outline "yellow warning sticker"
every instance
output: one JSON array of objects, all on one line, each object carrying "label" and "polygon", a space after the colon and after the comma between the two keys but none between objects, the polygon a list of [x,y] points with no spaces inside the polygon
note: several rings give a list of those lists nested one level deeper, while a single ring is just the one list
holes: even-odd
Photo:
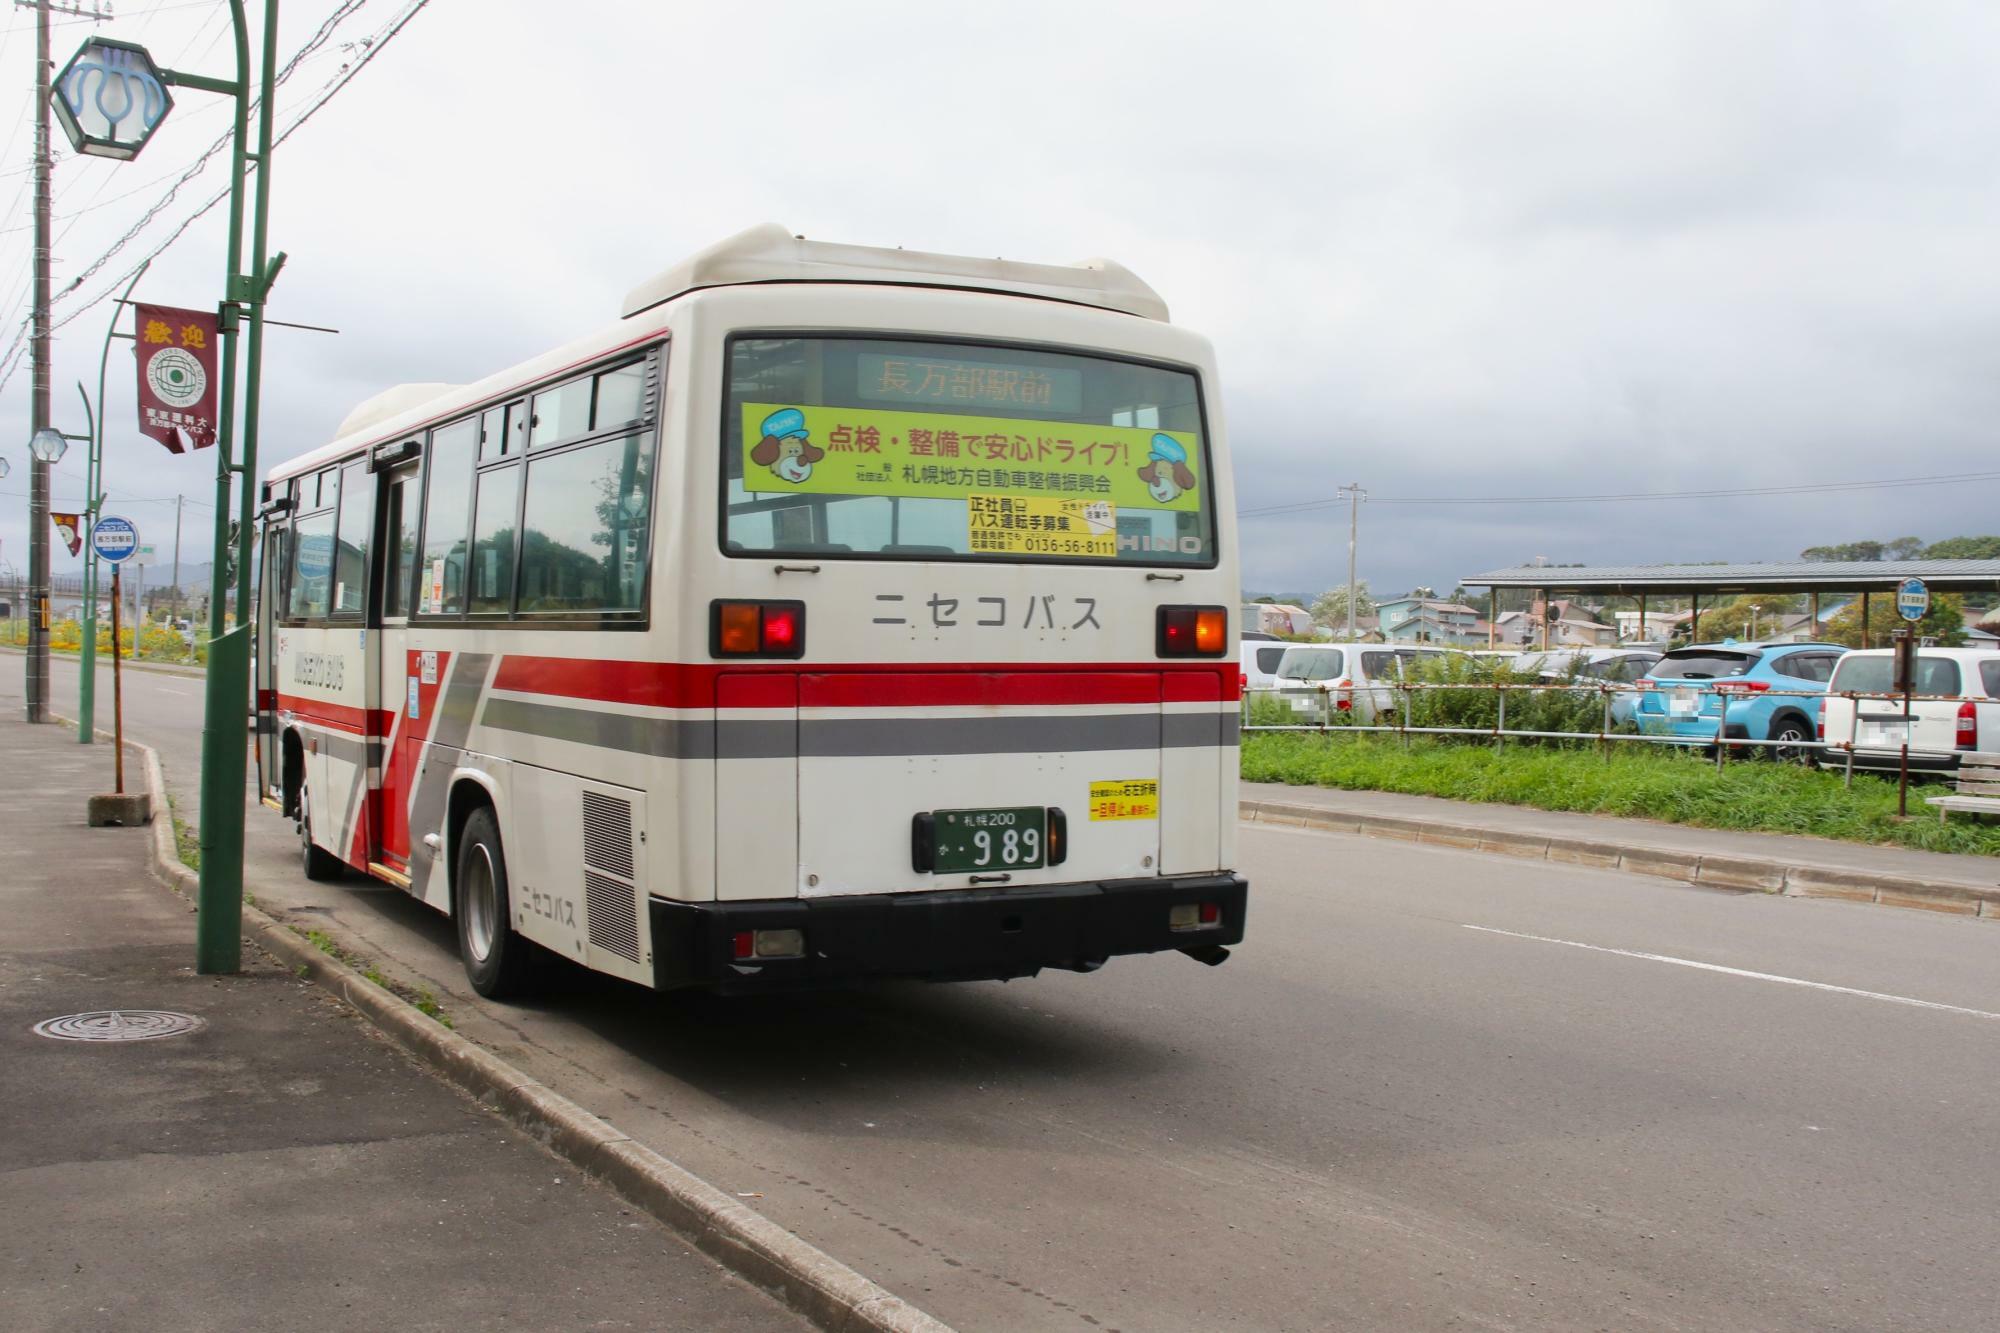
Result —
[{"label": "yellow warning sticker", "polygon": [[975,493],[967,496],[970,551],[979,552],[1116,559],[1117,553],[1116,508],[1112,501],[1100,499],[1060,498]]},{"label": "yellow warning sticker", "polygon": [[1153,820],[1158,818],[1159,785],[1157,780],[1094,781],[1090,785],[1090,820]]}]

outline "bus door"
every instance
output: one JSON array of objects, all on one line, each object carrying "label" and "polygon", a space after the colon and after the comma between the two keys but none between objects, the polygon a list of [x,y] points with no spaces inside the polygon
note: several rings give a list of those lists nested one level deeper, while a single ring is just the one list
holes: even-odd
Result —
[{"label": "bus door", "polygon": [[[414,590],[420,479],[419,464],[412,460],[382,474],[381,593],[377,665],[381,736],[371,741],[371,784],[375,806],[371,826],[378,831],[375,859],[393,871],[408,874],[410,854],[409,810],[417,748],[408,742],[422,734],[416,722],[420,685],[426,674],[422,654],[412,651],[409,642],[409,618]],[[434,684],[435,666],[428,671]],[[427,700],[435,690],[425,690]]]},{"label": "bus door", "polygon": [[255,734],[259,791],[261,796],[283,800],[282,757],[276,734],[276,686],[279,656],[273,630],[275,614],[283,598],[283,580],[291,530],[288,515],[265,524],[259,547],[259,591],[256,602],[253,637],[253,730]]}]

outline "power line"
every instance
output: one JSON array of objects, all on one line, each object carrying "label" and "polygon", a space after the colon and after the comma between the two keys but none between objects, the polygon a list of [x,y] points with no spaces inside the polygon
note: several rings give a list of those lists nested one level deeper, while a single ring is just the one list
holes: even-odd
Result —
[{"label": "power line", "polygon": [[[1851,492],[2000,480],[2000,470],[1874,480],[1663,492],[1637,492],[1577,495],[1477,496],[1426,497],[1406,496],[1370,496],[1367,503],[1411,506],[1528,505],[1670,501]],[[1347,499],[1344,488],[1340,495],[1313,500],[1238,510],[1239,519],[1307,512],[1344,503]]]}]

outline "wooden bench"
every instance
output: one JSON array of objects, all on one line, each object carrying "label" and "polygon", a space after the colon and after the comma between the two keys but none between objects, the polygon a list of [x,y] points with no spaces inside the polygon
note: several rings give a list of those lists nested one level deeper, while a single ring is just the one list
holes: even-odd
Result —
[{"label": "wooden bench", "polygon": [[2000,814],[2000,753],[1972,752],[1961,756],[1955,794],[1925,798],[1927,803],[1939,809],[1941,824],[1945,823],[1950,812],[1954,810],[1978,814]]}]

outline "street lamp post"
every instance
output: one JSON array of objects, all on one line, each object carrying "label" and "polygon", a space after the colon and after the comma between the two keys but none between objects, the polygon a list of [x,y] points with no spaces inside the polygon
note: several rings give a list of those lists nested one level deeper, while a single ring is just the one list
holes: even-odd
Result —
[{"label": "street lamp post", "polygon": [[[230,200],[224,296],[217,316],[223,342],[216,450],[216,511],[200,803],[201,861],[197,902],[196,968],[201,973],[234,972],[240,967],[243,840],[249,691],[249,586],[264,304],[285,256],[266,257],[271,149],[273,145],[278,0],[264,0],[256,150],[248,148],[251,96],[249,39],[244,0],[229,0],[234,39],[235,78],[231,81],[156,67],[142,47],[94,39],[81,47],[53,89],[59,118],[77,151],[127,160],[136,154],[172,105],[166,87],[187,87],[234,99]],[[237,337],[247,319],[248,349],[241,448],[234,443]],[[232,484],[240,486],[241,521],[236,536],[237,626],[228,628]],[[246,182],[250,162],[257,165],[250,273],[243,272]],[[120,81],[126,95],[109,99],[88,95],[96,79]],[[107,119],[105,106],[124,108],[117,119]]]},{"label": "street lamp post", "polygon": [[[97,392],[97,411],[93,418],[86,474],[85,518],[89,527],[93,529],[102,506],[102,465],[105,422],[105,389],[109,347],[113,339],[122,336],[116,330],[125,305],[150,265],[150,258],[139,267],[114,308],[101,350]],[[95,656],[98,561],[94,548],[87,545],[84,554],[84,620],[80,651],[78,738],[80,744],[94,743]]]}]

